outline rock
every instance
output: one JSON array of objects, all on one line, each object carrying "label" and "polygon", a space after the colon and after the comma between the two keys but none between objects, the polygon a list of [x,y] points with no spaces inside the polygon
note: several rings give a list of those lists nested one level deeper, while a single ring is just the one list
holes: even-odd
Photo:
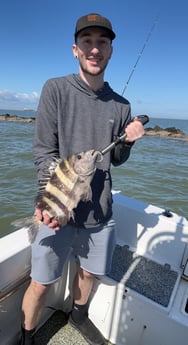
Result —
[{"label": "rock", "polygon": [[166,137],[176,139],[184,139],[188,140],[188,135],[187,135],[181,130],[174,127],[169,127],[164,129],[158,126],[153,127],[155,128],[147,127],[149,128],[145,128],[145,135],[151,136],[155,136]]},{"label": "rock", "polygon": [[2,114],[1,116],[0,114],[0,121],[18,122],[30,123],[34,123],[35,121],[35,117],[30,117],[28,118],[15,115],[6,114]]}]

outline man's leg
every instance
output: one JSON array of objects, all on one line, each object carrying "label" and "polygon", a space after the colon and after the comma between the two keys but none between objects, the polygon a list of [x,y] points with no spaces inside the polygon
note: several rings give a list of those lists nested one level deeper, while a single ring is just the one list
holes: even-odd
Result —
[{"label": "man's leg", "polygon": [[74,281],[74,301],[76,304],[80,304],[83,305],[87,303],[89,297],[93,286],[94,276],[94,275],[86,271],[79,267]]},{"label": "man's leg", "polygon": [[100,332],[88,317],[88,307],[87,303],[93,286],[94,275],[80,268],[79,268],[76,275],[74,283],[74,305],[69,320],[70,324],[80,331],[89,344],[94,345],[103,345],[106,343],[104,338]]},{"label": "man's leg", "polygon": [[[60,231],[55,232],[52,228],[42,224],[35,240],[32,246],[32,252],[31,273],[32,281],[23,299],[22,310],[22,337],[26,339],[21,344],[24,345],[33,345],[32,340],[32,335],[34,330],[37,325],[42,313],[46,295],[51,282],[53,282],[60,278],[62,274],[64,264],[70,252],[70,247],[75,235],[76,228],[69,225],[62,227]],[[36,283],[41,280],[44,284]],[[26,342],[27,338],[31,342]]]},{"label": "man's leg", "polygon": [[43,310],[46,294],[50,286],[46,285],[42,285],[32,280],[28,288],[25,293],[22,304],[22,336],[21,345],[31,345],[33,344],[33,340],[32,336],[37,325],[39,321]]},{"label": "man's leg", "polygon": [[107,223],[100,226],[88,229],[83,228],[79,228],[79,230],[75,245],[75,250],[74,254],[78,257],[80,265],[83,269],[79,268],[74,284],[74,306],[69,318],[69,323],[79,330],[86,339],[91,345],[102,345],[106,344],[105,339],[88,317],[88,301],[92,288],[94,279],[94,275],[88,272],[96,272],[96,274],[102,276],[109,272],[110,270],[113,252],[116,242],[116,232],[115,221],[111,218]]}]

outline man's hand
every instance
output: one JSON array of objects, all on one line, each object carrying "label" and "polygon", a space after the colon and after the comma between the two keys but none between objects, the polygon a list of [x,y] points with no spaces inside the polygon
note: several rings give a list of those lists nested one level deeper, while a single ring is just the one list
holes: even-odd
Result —
[{"label": "man's hand", "polygon": [[125,129],[126,135],[125,141],[128,142],[132,142],[136,140],[141,138],[144,134],[144,128],[142,124],[138,119],[136,116],[133,121],[130,123],[128,125]]},{"label": "man's hand", "polygon": [[60,228],[60,226],[59,226],[57,221],[55,219],[51,218],[50,217],[48,214],[43,214],[41,210],[42,209],[40,209],[36,207],[35,212],[36,215],[39,220],[49,227],[55,230],[56,231],[58,231]]}]

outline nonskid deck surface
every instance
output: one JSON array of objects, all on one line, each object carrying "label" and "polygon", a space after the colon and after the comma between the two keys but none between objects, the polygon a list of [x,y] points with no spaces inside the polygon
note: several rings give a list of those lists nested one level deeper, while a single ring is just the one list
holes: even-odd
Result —
[{"label": "nonskid deck surface", "polygon": [[[35,336],[35,339],[36,345],[88,345],[88,342],[83,338],[81,334],[67,323],[67,318],[65,314],[61,311],[56,311],[53,315],[44,326],[40,329],[38,331]],[[108,343],[109,345],[112,343]]]},{"label": "nonskid deck surface", "polygon": [[77,345],[86,345],[88,344],[79,333],[75,330],[68,324],[67,323],[67,319],[65,314],[61,311],[56,311],[53,315],[43,327],[36,333],[35,338],[36,345],[53,345]]},{"label": "nonskid deck surface", "polygon": [[109,275],[113,279],[117,281],[117,282],[124,281],[126,287],[130,288],[135,291],[144,296],[163,306],[167,307],[169,303],[171,295],[178,277],[178,273],[170,268],[170,264],[162,265],[144,257],[145,256],[135,255],[133,251],[129,250],[129,247],[125,246],[121,246],[117,245],[114,252],[111,271]]}]

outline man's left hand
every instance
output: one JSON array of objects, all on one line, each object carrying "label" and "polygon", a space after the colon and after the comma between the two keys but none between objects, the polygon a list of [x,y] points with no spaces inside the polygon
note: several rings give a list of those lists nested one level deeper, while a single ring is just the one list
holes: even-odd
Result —
[{"label": "man's left hand", "polygon": [[125,142],[134,142],[134,141],[139,139],[144,135],[145,131],[144,132],[144,127],[137,117],[135,117],[133,121],[130,123],[128,125],[125,129],[126,135]]}]

